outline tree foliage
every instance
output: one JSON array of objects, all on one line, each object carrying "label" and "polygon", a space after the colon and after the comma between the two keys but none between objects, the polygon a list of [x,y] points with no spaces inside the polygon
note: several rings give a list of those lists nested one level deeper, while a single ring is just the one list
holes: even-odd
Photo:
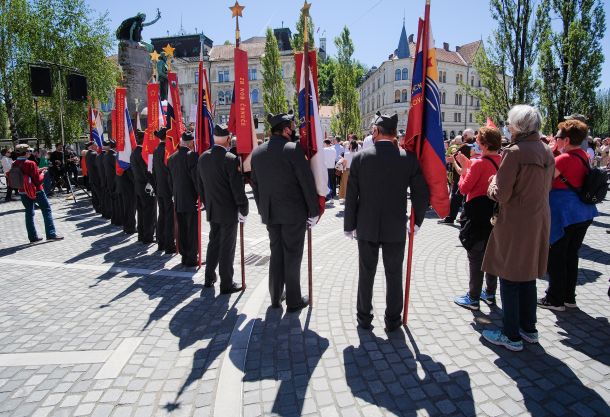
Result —
[{"label": "tree foliage", "polygon": [[547,24],[548,0],[490,0],[491,17],[497,23],[497,27],[487,42],[486,50],[480,49],[475,58],[473,64],[480,77],[485,89],[481,90],[466,87],[467,93],[480,99],[481,105],[481,115],[491,117],[497,124],[504,119],[509,109],[516,104],[533,102],[536,94],[535,69],[536,58],[538,53],[541,35]]},{"label": "tree foliage", "polygon": [[72,142],[85,132],[87,127],[86,104],[67,101],[65,74],[72,69],[87,77],[88,93],[92,100],[106,102],[118,80],[118,67],[107,58],[113,46],[112,33],[107,25],[108,15],[95,16],[94,11],[82,0],[6,0],[0,2],[0,97],[6,111],[12,139],[16,141],[20,137],[36,137],[36,116],[33,99],[29,86],[29,63],[45,62],[58,65],[52,70],[53,92],[52,98],[39,98],[39,136],[47,142],[60,141],[60,93],[64,99],[63,113],[66,142]]},{"label": "tree foliage", "polygon": [[322,60],[318,62],[318,85],[320,97],[320,105],[334,105],[334,81],[336,73],[337,64],[337,60],[332,57],[327,57],[327,59],[323,61]]},{"label": "tree foliage", "polygon": [[[287,106],[284,83],[282,76],[282,68],[280,60],[280,55],[277,40],[271,28],[267,28],[266,37],[265,52],[262,58],[263,76],[263,100],[265,112],[274,114],[287,112]],[[265,127],[267,132],[270,131],[270,127],[265,117]]]},{"label": "tree foliage", "polygon": [[344,138],[349,134],[360,131],[360,123],[359,94],[357,87],[360,77],[360,71],[357,64],[353,58],[354,46],[350,36],[350,32],[348,28],[344,27],[340,35],[334,41],[337,48],[337,63],[334,82],[334,100],[338,108],[338,112],[336,116],[336,121],[332,126],[336,127],[335,133]]},{"label": "tree foliage", "polygon": [[610,137],[610,89],[603,90],[599,90],[596,95],[594,116],[590,120],[590,125],[593,135],[603,137]]},{"label": "tree foliage", "polygon": [[601,44],[606,29],[604,9],[601,0],[550,0],[551,8],[551,19],[560,21],[557,30],[547,24],[543,33],[539,64],[540,84],[539,82],[541,108],[545,117],[545,129],[553,131],[564,116],[573,113],[580,113],[591,117],[595,114],[596,90],[599,86],[604,57]]}]

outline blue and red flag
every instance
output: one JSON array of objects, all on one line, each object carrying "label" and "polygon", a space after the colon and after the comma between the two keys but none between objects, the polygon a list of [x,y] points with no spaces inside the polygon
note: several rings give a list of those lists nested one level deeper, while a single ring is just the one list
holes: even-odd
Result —
[{"label": "blue and red flag", "polygon": [[116,105],[117,136],[116,141],[116,148],[118,153],[117,162],[117,174],[122,175],[123,171],[130,168],[130,158],[132,151],[136,146],[135,134],[129,114],[129,111],[127,106],[126,89],[121,87],[116,89],[115,101]]},{"label": "blue and red flag", "polygon": [[181,108],[178,82],[177,73],[170,71],[168,74],[168,95],[166,117],[166,125],[168,129],[166,135],[165,162],[167,165],[167,158],[171,155],[178,149],[181,137],[184,130]]},{"label": "blue and red flag", "polygon": [[103,125],[100,111],[90,107],[89,110],[90,137],[91,141],[95,142],[97,146],[98,153],[101,152],[103,143]]},{"label": "blue and red flag", "polygon": [[430,27],[430,4],[427,0],[425,11],[425,18],[419,20],[417,48],[414,63],[411,94],[411,107],[409,111],[407,129],[402,143],[403,147],[416,153],[425,179],[430,192],[430,204],[439,217],[446,217],[449,213],[449,196],[448,192],[445,154],[441,115],[441,103],[438,85],[438,75],[436,53]]},{"label": "blue and red flag", "polygon": [[212,147],[214,142],[213,135],[214,125],[211,111],[210,98],[209,93],[210,89],[206,71],[203,65],[203,61],[201,59],[199,63],[198,90],[198,104],[195,133],[195,151],[199,154],[201,154]]}]

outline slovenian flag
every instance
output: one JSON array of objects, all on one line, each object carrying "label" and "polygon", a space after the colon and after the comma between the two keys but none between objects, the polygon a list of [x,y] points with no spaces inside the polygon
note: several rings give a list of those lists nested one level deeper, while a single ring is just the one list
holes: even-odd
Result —
[{"label": "slovenian flag", "polygon": [[117,173],[122,175],[122,171],[126,170],[130,168],[130,160],[131,154],[136,145],[135,134],[129,114],[127,103],[126,92],[126,88],[116,88],[116,97],[117,131],[116,146],[118,154],[117,163]]},{"label": "slovenian flag", "polygon": [[98,153],[101,152],[103,144],[103,125],[100,111],[92,108],[90,108],[90,121],[91,141],[95,142],[98,148]]},{"label": "slovenian flag", "polygon": [[[321,125],[318,106],[317,63],[315,51],[310,51],[308,55],[309,59],[309,71],[305,71],[305,66],[304,53],[299,53],[295,54],[295,59],[297,71],[297,84],[300,122],[300,143],[309,160],[311,168],[314,178],[318,195],[323,199],[329,194],[328,181],[328,172],[324,165],[323,152],[317,152],[325,147],[323,141],[324,136]],[[309,105],[309,137],[306,133],[305,122],[306,106]],[[308,72],[309,76],[307,81],[309,84],[309,99],[307,100],[305,89],[305,73]]]},{"label": "slovenian flag", "polygon": [[441,115],[441,103],[438,85],[438,75],[436,53],[430,27],[429,11],[430,7],[429,2],[426,2],[425,18],[419,20],[417,48],[414,64],[411,93],[411,106],[408,116],[408,122],[405,136],[401,145],[405,148],[416,153],[419,162],[430,192],[430,204],[439,217],[444,218],[449,214],[449,199],[447,183],[445,154]]}]

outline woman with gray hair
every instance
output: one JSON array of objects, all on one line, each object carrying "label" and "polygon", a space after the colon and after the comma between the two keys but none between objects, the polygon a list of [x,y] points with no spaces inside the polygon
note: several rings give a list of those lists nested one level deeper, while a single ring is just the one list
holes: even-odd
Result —
[{"label": "woman with gray hair", "polygon": [[492,177],[488,190],[488,196],[498,203],[499,208],[495,216],[495,224],[488,243],[482,266],[483,271],[500,277],[500,290],[503,312],[503,330],[484,330],[481,335],[490,342],[513,351],[523,350],[523,339],[531,343],[538,343],[538,333],[536,329],[536,279],[546,274],[550,231],[550,220],[549,197],[555,166],[554,157],[548,146],[539,140],[539,132],[541,125],[541,115],[537,109],[528,105],[516,105],[509,111],[507,125],[511,143],[504,151],[502,161],[496,175]]}]

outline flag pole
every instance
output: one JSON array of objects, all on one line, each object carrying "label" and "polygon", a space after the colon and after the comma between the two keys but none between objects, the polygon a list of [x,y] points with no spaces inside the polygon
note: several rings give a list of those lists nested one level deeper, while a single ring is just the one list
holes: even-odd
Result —
[{"label": "flag pole", "polygon": [[[408,308],[410,296],[410,292],[412,271],[412,267],[415,221],[415,213],[413,205],[411,205],[411,213],[409,225],[409,239],[407,259],[407,265],[403,314],[403,325],[407,325],[408,315]],[[425,97],[427,69],[429,42],[429,38],[430,0],[426,0],[424,20],[421,39],[418,39],[418,43],[416,51],[419,51],[419,46],[422,45],[422,69],[423,73],[422,82],[422,97]],[[415,150],[418,160],[421,155],[422,149],[421,130],[415,141]]]},{"label": "flag pole", "polygon": [[[244,223],[240,221],[239,225],[240,237],[240,258],[241,268],[242,288],[243,292],[246,288],[245,256],[244,237]],[[240,40],[239,17],[242,16],[243,17],[242,13],[245,6],[240,6],[237,0],[236,0],[235,5],[229,8],[232,13],[232,17],[236,18],[235,40],[236,38],[235,48],[239,48],[240,44]],[[244,171],[243,156],[240,154],[239,159],[242,177],[242,180],[244,177]]]},{"label": "flag pole", "polygon": [[[309,47],[308,24],[309,11],[311,4],[308,4],[306,0],[302,9],[304,20],[304,50],[303,54],[304,70],[305,106],[304,125],[304,129],[307,146],[307,158],[311,160],[311,146],[310,121],[309,107],[310,105],[309,60]],[[308,250],[307,254],[308,258],[308,289],[310,306],[313,307],[313,285],[312,262],[312,232],[311,227],[307,227],[307,244]]]}]

